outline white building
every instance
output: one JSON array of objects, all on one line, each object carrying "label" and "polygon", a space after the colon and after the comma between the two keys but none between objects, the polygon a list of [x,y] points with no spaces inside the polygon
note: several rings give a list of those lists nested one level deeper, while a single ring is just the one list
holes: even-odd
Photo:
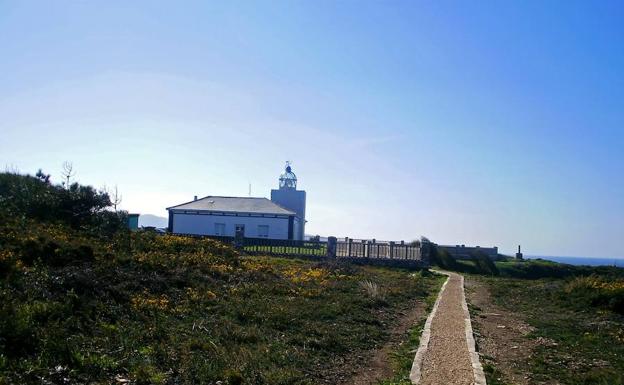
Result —
[{"label": "white building", "polygon": [[305,221],[305,192],[296,190],[297,179],[288,164],[285,173],[281,175],[279,189],[271,192],[272,199],[239,197],[208,196],[168,208],[169,216],[168,230],[173,233],[182,234],[228,236],[233,236],[240,230],[246,238],[256,238],[303,240]]}]

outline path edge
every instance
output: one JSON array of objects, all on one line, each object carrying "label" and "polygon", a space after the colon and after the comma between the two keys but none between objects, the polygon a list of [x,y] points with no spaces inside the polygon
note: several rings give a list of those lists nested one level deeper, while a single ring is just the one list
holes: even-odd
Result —
[{"label": "path edge", "polygon": [[465,330],[465,334],[474,375],[475,385],[487,385],[484,371],[479,359],[479,355],[476,351],[476,344],[471,323],[471,318],[466,301],[464,281],[464,276],[460,274],[461,280],[461,291],[462,307],[464,312]]},{"label": "path edge", "polygon": [[450,274],[445,272],[436,271],[434,272],[448,276],[442,287],[441,287],[433,307],[426,320],[425,325],[421,334],[419,346],[416,353],[410,373],[409,377],[412,384],[416,384],[420,383],[422,366],[429,343],[431,331],[430,330],[432,321],[436,313],[444,291],[450,279]]}]

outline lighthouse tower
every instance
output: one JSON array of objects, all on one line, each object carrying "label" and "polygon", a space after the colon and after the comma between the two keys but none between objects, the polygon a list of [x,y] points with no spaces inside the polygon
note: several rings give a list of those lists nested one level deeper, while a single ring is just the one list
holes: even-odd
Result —
[{"label": "lighthouse tower", "polygon": [[285,172],[279,176],[279,188],[271,190],[271,201],[283,207],[296,213],[296,215],[293,220],[293,239],[298,240],[303,240],[305,232],[305,218],[306,192],[301,190],[297,190],[297,178],[292,169],[289,162],[286,162]]}]

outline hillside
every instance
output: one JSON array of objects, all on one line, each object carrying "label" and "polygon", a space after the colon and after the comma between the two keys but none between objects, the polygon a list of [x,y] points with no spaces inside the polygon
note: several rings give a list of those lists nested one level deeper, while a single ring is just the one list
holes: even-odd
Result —
[{"label": "hillside", "polygon": [[471,312],[477,331],[477,338],[489,385],[559,384],[578,385],[619,385],[624,383],[624,316],[616,311],[616,298],[624,293],[624,280],[611,280],[596,276],[566,279],[544,278],[531,280],[501,277],[468,276],[467,281],[467,293],[471,306]]},{"label": "hillside", "polygon": [[336,383],[352,376],[349,365],[363,366],[372,349],[384,345],[408,309],[418,303],[423,307],[437,291],[441,281],[434,276],[389,269],[350,266],[337,263],[245,256],[216,241],[159,235],[147,232],[129,233],[124,227],[125,213],[112,213],[107,195],[78,184],[66,189],[51,184],[44,174],[34,177],[0,173],[0,384],[90,384],[94,383],[179,384],[301,384]]},{"label": "hillside", "polygon": [[141,214],[139,218],[139,227],[147,227],[166,228],[168,224],[168,219],[166,218],[151,214]]},{"label": "hillside", "polygon": [[473,261],[455,261],[447,254],[439,251],[436,262],[446,268],[464,273],[472,321],[475,326],[477,344],[489,385],[567,384],[572,385],[624,385],[624,274],[624,269],[615,267],[574,266],[541,260],[520,261],[512,259],[488,263],[477,258]]}]

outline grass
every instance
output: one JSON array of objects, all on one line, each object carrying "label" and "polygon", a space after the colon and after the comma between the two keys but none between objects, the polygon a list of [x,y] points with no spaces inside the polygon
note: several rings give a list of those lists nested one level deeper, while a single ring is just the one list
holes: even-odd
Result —
[{"label": "grass", "polygon": [[503,261],[497,261],[496,264],[501,276],[530,279],[553,278],[566,278],[583,276],[587,276],[595,274],[607,277],[624,278],[624,269],[610,266],[579,266],[564,264],[540,259],[519,261],[511,258]]},{"label": "grass", "polygon": [[417,324],[412,326],[407,332],[403,341],[401,341],[397,349],[390,355],[393,372],[393,377],[380,381],[380,385],[411,385],[409,377],[414,359],[415,353],[419,346],[420,342],[420,337],[424,328],[427,316],[433,307],[435,303],[439,290],[446,278],[445,276],[438,276],[438,285],[435,290],[432,290],[425,300],[426,306],[426,314],[419,320]]},{"label": "grass", "polygon": [[[528,260],[520,261],[510,258],[487,264],[477,260],[456,260],[446,253],[438,251],[434,256],[434,263],[444,268],[472,275],[488,283],[492,297],[501,306],[527,320],[536,330],[528,336],[538,341],[536,350],[531,355],[528,374],[535,383],[555,382],[572,385],[624,384],[624,269],[606,266],[597,267],[568,265],[544,260]],[[496,368],[494,362],[486,362],[484,370],[489,385],[505,385],[503,374]],[[471,313],[478,312],[479,309],[472,308]]]},{"label": "grass", "polygon": [[410,385],[411,383],[409,376],[414,359],[415,351],[419,348],[420,339],[425,323],[425,318],[416,325],[409,329],[405,339],[391,355],[391,362],[394,374],[393,374],[392,378],[382,380],[379,385]]},{"label": "grass", "polygon": [[488,363],[483,365],[483,370],[486,377],[486,381],[488,385],[509,385],[509,384],[501,380],[502,374],[491,364]]},{"label": "grass", "polygon": [[[215,241],[140,233],[107,239],[95,238],[64,226],[33,222],[18,224],[4,222],[0,239],[0,384],[83,383],[190,384],[198,383],[247,384],[310,384],[336,381],[333,360],[357,355],[385,342],[390,328],[413,298],[428,298],[437,291],[439,279],[402,270],[282,258],[240,256],[230,248]],[[371,295],[368,285],[377,288],[377,295]]]},{"label": "grass", "polygon": [[[528,336],[539,342],[529,361],[531,379],[535,381],[552,381],[572,385],[613,385],[624,384],[624,316],[613,311],[599,302],[591,302],[597,294],[586,288],[593,285],[616,290],[622,285],[617,278],[607,277],[587,279],[582,277],[571,279],[539,279],[533,280],[506,278],[481,278],[488,283],[492,296],[498,305],[520,314],[536,329]],[[489,384],[502,383],[495,379],[500,376],[493,366],[486,371]],[[579,291],[579,286],[585,290]]]}]

